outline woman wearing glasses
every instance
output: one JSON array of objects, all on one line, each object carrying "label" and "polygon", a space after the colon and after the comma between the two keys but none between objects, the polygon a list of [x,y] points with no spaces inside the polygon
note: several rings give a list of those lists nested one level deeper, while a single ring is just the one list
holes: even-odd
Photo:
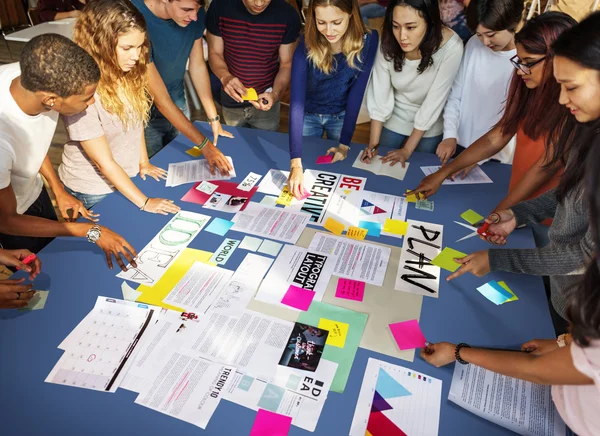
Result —
[{"label": "woman wearing glasses", "polygon": [[[468,167],[493,156],[502,150],[516,133],[517,140],[508,194],[494,210],[502,210],[527,199],[536,197],[558,185],[561,165],[557,164],[549,168],[546,164],[559,135],[565,129],[573,128],[568,124],[573,122],[568,110],[559,104],[560,87],[553,78],[553,70],[551,44],[566,30],[577,23],[574,19],[565,14],[557,12],[549,12],[541,15],[529,21],[515,37],[517,53],[511,60],[516,69],[510,87],[504,114],[496,126],[476,141],[453,161],[435,173],[425,177],[414,191],[427,198],[434,194],[445,179]],[[533,227],[537,246],[544,246],[547,242],[547,226]]]}]

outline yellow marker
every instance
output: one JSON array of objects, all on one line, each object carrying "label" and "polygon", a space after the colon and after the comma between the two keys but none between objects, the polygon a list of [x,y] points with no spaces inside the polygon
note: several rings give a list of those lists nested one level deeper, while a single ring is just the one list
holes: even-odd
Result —
[{"label": "yellow marker", "polygon": [[368,229],[366,229],[358,227],[349,227],[346,234],[347,237],[357,240],[364,240],[366,236],[368,233]]},{"label": "yellow marker", "polygon": [[342,235],[343,232],[345,228],[345,225],[330,217],[326,220],[324,227],[331,232],[337,235]]},{"label": "yellow marker", "polygon": [[292,193],[287,186],[285,186],[276,202],[276,204],[278,204],[286,206],[290,206],[292,201],[294,197]]},{"label": "yellow marker", "polygon": [[337,321],[321,318],[318,325],[318,328],[325,330],[329,332],[326,342],[327,345],[336,346],[334,347],[344,348],[346,338],[348,334],[349,324]]},{"label": "yellow marker", "polygon": [[245,96],[244,95],[243,100],[252,101],[256,101],[258,100],[258,96],[256,90],[253,88],[247,88],[247,92]]},{"label": "yellow marker", "polygon": [[398,235],[405,235],[407,231],[408,227],[408,223],[404,221],[391,219],[386,219],[383,227],[383,231],[387,233]]}]

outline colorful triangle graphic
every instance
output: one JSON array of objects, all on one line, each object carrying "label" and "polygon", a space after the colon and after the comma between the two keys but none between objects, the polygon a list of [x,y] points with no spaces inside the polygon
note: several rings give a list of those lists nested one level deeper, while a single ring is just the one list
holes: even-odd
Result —
[{"label": "colorful triangle graphic", "polygon": [[411,393],[393,378],[384,370],[380,368],[376,386],[376,391],[380,394],[383,399],[387,399],[399,397],[412,395]]},{"label": "colorful triangle graphic", "polygon": [[351,190],[343,190],[343,192],[347,195],[351,195],[349,194],[353,191]]},{"label": "colorful triangle graphic", "polygon": [[377,206],[375,206],[374,209],[373,214],[377,214],[386,213],[386,211],[382,209]]},{"label": "colorful triangle graphic", "polygon": [[372,206],[376,206],[372,203],[368,202],[368,201],[363,199],[361,206],[361,208],[371,207]]},{"label": "colorful triangle graphic", "polygon": [[375,393],[374,398],[372,404],[371,412],[383,412],[383,411],[392,409],[392,407],[376,390]]},{"label": "colorful triangle graphic", "polygon": [[367,427],[367,433],[369,433],[373,436],[408,436],[388,418],[381,412],[371,412],[368,422]]}]

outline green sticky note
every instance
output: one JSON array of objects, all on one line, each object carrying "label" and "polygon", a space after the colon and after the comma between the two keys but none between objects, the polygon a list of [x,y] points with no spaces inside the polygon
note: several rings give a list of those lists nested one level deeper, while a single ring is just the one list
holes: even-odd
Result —
[{"label": "green sticky note", "polygon": [[469,209],[461,214],[460,216],[466,221],[472,225],[474,225],[483,220],[485,218],[473,210]]},{"label": "green sticky note", "polygon": [[454,258],[462,258],[466,256],[466,254],[448,247],[446,247],[430,262],[434,265],[451,272],[454,272],[462,265],[454,261]]},{"label": "green sticky note", "polygon": [[343,393],[348,380],[354,359],[364,331],[368,315],[317,301],[313,301],[308,310],[299,315],[297,322],[315,326],[323,319],[346,324],[348,325],[345,340],[342,347],[326,344],[323,353],[322,358],[337,363],[338,367],[330,390],[340,393]]},{"label": "green sticky note", "polygon": [[44,308],[48,297],[49,291],[41,291],[37,290],[35,295],[30,299],[27,306],[23,308],[19,309],[19,311],[27,311],[40,310]]},{"label": "green sticky note", "polygon": [[505,301],[505,303],[515,301],[520,299],[514,294],[514,293],[508,286],[504,281],[499,281],[498,284],[513,296],[509,299]]}]

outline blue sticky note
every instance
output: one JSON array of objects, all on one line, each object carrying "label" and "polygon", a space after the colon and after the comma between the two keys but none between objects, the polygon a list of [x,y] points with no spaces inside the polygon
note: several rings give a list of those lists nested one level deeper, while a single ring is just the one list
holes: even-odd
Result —
[{"label": "blue sticky note", "polygon": [[379,237],[381,233],[382,224],[380,222],[360,221],[359,222],[359,227],[368,230],[368,235],[371,236]]},{"label": "blue sticky note", "polygon": [[204,229],[208,232],[222,236],[224,236],[228,231],[234,224],[233,222],[225,220],[217,217]]},{"label": "blue sticky note", "polygon": [[477,288],[478,291],[489,300],[498,305],[502,304],[513,297],[513,296],[495,281],[491,281]]}]

